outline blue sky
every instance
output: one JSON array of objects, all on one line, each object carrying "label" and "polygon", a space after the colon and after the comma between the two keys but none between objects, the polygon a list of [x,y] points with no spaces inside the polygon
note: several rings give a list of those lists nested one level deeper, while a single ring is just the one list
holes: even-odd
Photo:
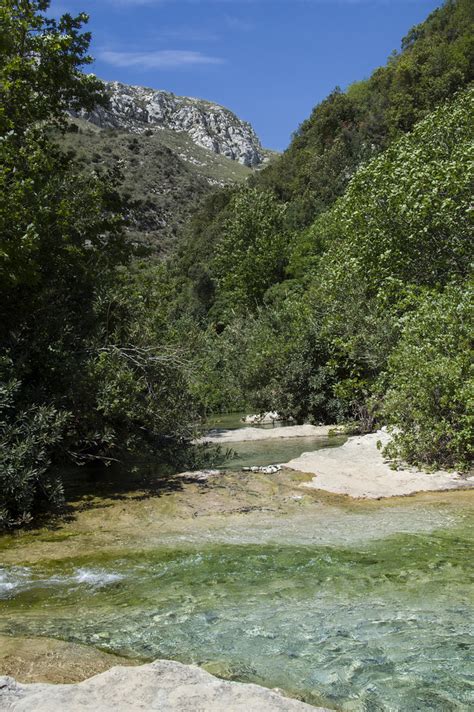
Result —
[{"label": "blue sky", "polygon": [[50,10],[74,12],[85,11],[91,18],[89,27],[93,34],[92,53],[96,60],[91,70],[100,77],[172,91],[177,94],[205,98],[227,106],[252,124],[266,147],[282,150],[288,145],[292,133],[318,103],[337,85],[345,87],[352,82],[368,76],[374,68],[384,63],[392,50],[399,48],[401,38],[413,24],[419,23],[435,8],[441,4],[441,0],[53,0]]}]

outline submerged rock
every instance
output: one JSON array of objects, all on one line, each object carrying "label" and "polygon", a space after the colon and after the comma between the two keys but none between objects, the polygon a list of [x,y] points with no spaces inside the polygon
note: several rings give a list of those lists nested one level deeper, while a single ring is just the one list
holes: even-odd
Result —
[{"label": "submerged rock", "polygon": [[[136,661],[103,651],[91,646],[47,638],[21,637],[12,637],[0,635],[0,681],[6,681],[4,675],[13,676],[23,683],[41,682],[58,683],[77,683],[118,665],[138,665]],[[3,697],[0,689],[0,709],[3,710],[2,703]]]},{"label": "submerged rock", "polygon": [[323,708],[317,708],[302,702],[284,697],[278,692],[255,685],[223,681],[197,667],[184,665],[173,661],[160,660],[150,664],[137,667],[115,667],[106,672],[77,684],[60,685],[42,684],[19,684],[12,678],[0,677],[0,710],[7,712],[29,712],[33,710],[37,712],[75,712],[92,709],[96,712],[136,712],[144,710],[166,712],[251,712],[301,712],[313,710],[324,712]]}]

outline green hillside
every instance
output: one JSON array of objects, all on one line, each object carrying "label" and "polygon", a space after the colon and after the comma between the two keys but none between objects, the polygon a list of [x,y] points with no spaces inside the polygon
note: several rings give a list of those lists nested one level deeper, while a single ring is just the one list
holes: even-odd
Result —
[{"label": "green hillside", "polygon": [[109,170],[118,166],[123,176],[120,191],[130,202],[128,220],[128,231],[132,240],[143,248],[155,254],[167,254],[187,220],[203,199],[217,186],[241,183],[253,173],[252,169],[202,148],[194,143],[186,133],[164,129],[137,134],[114,129],[100,129],[84,120],[74,119],[71,123],[71,130],[60,140],[63,147],[76,153],[79,162],[87,169]]},{"label": "green hillside", "polygon": [[[322,102],[315,107],[310,117],[298,128],[288,149],[268,167],[251,178],[250,184],[260,190],[269,190],[286,205],[285,224],[291,232],[303,230],[310,225],[318,214],[328,208],[343,192],[358,166],[370,160],[393,141],[412,128],[414,124],[459,89],[469,84],[474,79],[474,4],[469,0],[448,0],[422,23],[411,29],[402,41],[400,52],[394,52],[383,67],[376,69],[370,77],[354,84],[344,91],[337,88]],[[208,210],[204,207],[197,218],[195,231],[191,230],[189,249],[194,250],[193,263],[200,259],[200,249],[205,263],[207,253],[212,249],[213,235],[220,230],[213,225],[224,220],[225,206],[232,196],[229,192],[226,199],[220,199],[221,210],[215,211],[215,197],[210,197]]]},{"label": "green hillside", "polygon": [[[88,63],[89,35],[80,31],[87,17],[46,20],[47,2],[9,3],[0,13],[5,30],[0,48],[0,189],[7,198],[0,207],[0,525],[23,525],[41,512],[63,503],[62,474],[66,465],[114,462],[150,453],[173,470],[199,467],[211,457],[192,444],[202,419],[212,411],[275,410],[300,422],[340,422],[352,431],[367,432],[384,425],[394,430],[388,456],[427,468],[445,467],[467,472],[472,466],[473,399],[472,344],[472,265],[474,261],[472,223],[473,147],[473,4],[467,0],[449,0],[404,39],[402,49],[368,79],[327,97],[297,132],[288,150],[263,171],[251,174],[242,166],[201,151],[183,135],[164,131],[151,135],[99,130],[79,122],[73,130],[66,114],[72,106],[89,110],[106,103],[103,84],[80,70]],[[140,259],[149,253],[171,255],[168,260]]]},{"label": "green hillside", "polygon": [[[331,94],[299,129],[287,151],[268,168],[252,178],[246,188],[223,191],[211,197],[193,219],[175,264],[182,310],[202,326],[202,379],[197,390],[210,409],[245,408],[280,411],[299,420],[352,422],[362,431],[384,423],[406,424],[398,452],[413,462],[466,465],[471,455],[466,448],[469,437],[468,408],[469,359],[463,359],[468,336],[465,320],[469,302],[467,283],[473,256],[469,201],[472,185],[473,94],[469,87],[473,77],[473,5],[465,0],[448,1],[404,38],[401,50],[367,80]],[[410,350],[410,372],[403,371],[403,354],[416,331],[411,320],[419,318],[419,338],[428,339],[428,309],[440,310],[443,303],[453,320],[443,326],[454,341],[450,356],[460,359],[451,379],[439,341],[432,352],[420,346],[418,355]],[[435,370],[424,370],[428,351]],[[419,373],[419,383],[409,381],[413,373]],[[406,381],[403,397],[396,387]]]}]

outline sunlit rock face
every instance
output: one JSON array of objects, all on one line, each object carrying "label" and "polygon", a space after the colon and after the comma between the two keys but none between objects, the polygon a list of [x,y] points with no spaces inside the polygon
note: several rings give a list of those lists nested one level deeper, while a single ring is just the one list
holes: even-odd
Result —
[{"label": "sunlit rock face", "polygon": [[106,82],[106,89],[111,101],[107,109],[98,107],[90,114],[81,114],[82,117],[103,128],[116,128],[142,134],[146,129],[157,130],[164,128],[186,132],[196,144],[216,153],[247,166],[257,166],[264,161],[264,152],[257,136],[249,123],[241,120],[232,112],[221,106],[204,100],[178,96],[166,91],[128,85],[117,82]]},{"label": "sunlit rock face", "polygon": [[324,708],[311,706],[302,702],[284,697],[278,692],[253,684],[245,684],[221,680],[198,668],[167,660],[160,660],[151,664],[138,667],[115,667],[108,671],[76,685],[62,685],[38,684],[22,685],[7,677],[0,677],[0,705],[2,710],[49,712],[75,711],[93,709],[105,712],[125,710],[129,712],[139,712],[143,710],[177,712],[221,712],[225,710],[240,712],[248,710],[255,712],[331,712]]}]

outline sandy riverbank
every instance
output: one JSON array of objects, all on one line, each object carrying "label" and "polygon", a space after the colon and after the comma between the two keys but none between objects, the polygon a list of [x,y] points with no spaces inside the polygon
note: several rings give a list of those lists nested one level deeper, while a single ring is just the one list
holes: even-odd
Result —
[{"label": "sandy riverbank", "polygon": [[308,424],[303,425],[285,426],[277,426],[273,429],[267,428],[246,427],[233,430],[221,429],[215,429],[211,430],[204,436],[198,440],[199,443],[210,442],[208,443],[226,444],[262,440],[302,437],[317,437],[315,436],[327,437],[335,427],[326,425],[320,426],[316,426]]},{"label": "sandy riverbank", "polygon": [[323,490],[336,494],[344,494],[354,498],[362,498],[375,499],[408,495],[419,492],[452,490],[474,488],[474,476],[464,477],[456,473],[441,471],[426,473],[413,468],[407,469],[393,470],[377,447],[378,441],[384,445],[389,441],[389,435],[382,430],[372,434],[350,438],[345,444],[337,448],[331,448],[305,453],[285,464],[285,467],[302,472],[315,475],[311,481],[302,483],[301,487]]}]

